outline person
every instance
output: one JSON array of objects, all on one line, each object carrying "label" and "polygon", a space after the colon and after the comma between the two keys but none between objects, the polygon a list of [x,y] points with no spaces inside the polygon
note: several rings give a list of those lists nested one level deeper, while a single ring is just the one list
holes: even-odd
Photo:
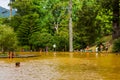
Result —
[{"label": "person", "polygon": [[99,47],[97,45],[96,47],[96,51],[95,49],[96,53],[96,56],[98,56]]},{"label": "person", "polygon": [[89,46],[87,46],[85,50],[85,52],[88,52],[89,48]]},{"label": "person", "polygon": [[105,49],[107,53],[108,50],[108,47],[106,45]]},{"label": "person", "polygon": [[9,51],[8,54],[8,55],[9,58],[13,58],[14,56],[14,52],[13,51]]},{"label": "person", "polygon": [[46,52],[48,52],[48,46],[46,46]]},{"label": "person", "polygon": [[98,47],[96,47],[96,53],[98,53]]},{"label": "person", "polygon": [[15,65],[16,67],[20,67],[20,62],[16,62]]},{"label": "person", "polygon": [[11,54],[11,58],[14,58],[14,52],[12,50]]},{"label": "person", "polygon": [[101,53],[103,51],[103,47],[104,47],[101,43],[100,48]]}]

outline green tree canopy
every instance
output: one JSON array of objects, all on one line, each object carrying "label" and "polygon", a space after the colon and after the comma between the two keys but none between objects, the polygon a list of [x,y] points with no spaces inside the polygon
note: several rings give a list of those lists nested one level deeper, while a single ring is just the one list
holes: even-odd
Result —
[{"label": "green tree canopy", "polygon": [[[118,3],[119,5],[119,0],[72,0],[72,10],[69,6],[69,1],[71,0],[16,0],[10,4],[17,12],[15,16],[14,16],[9,20],[10,19],[4,21],[6,24],[12,26],[17,34],[18,39],[20,43],[20,45],[24,46],[25,45],[32,47],[40,47],[44,48],[46,46],[45,44],[49,45],[52,47],[51,45],[55,43],[56,43],[58,50],[62,50],[62,48],[68,48],[65,50],[68,50],[69,40],[68,34],[69,30],[69,17],[73,18],[72,19],[72,25],[71,25],[73,29],[73,41],[74,49],[77,49],[84,48],[88,45],[92,45],[93,44],[102,37],[106,35],[111,35],[113,31],[113,33],[118,37],[120,31],[118,26],[119,24],[119,19],[118,15],[119,9]],[[41,39],[45,39],[42,37],[44,36],[46,40],[48,36],[49,39],[44,42],[45,41]],[[72,16],[71,17],[69,13],[70,11],[71,10],[72,14]],[[113,27],[111,26],[114,25]],[[41,38],[38,37],[40,36]],[[60,44],[63,43],[65,44]]]},{"label": "green tree canopy", "polygon": [[16,35],[11,27],[4,25],[0,25],[0,46],[2,50],[3,48],[3,51],[12,50],[14,50],[16,48],[17,44],[17,39]]}]

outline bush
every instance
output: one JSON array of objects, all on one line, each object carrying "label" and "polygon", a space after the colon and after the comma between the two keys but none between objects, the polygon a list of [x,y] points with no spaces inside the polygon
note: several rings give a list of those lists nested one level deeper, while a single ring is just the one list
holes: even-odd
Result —
[{"label": "bush", "polygon": [[13,29],[13,28],[10,27],[5,25],[0,25],[0,46],[3,50],[3,54],[5,51],[12,50],[14,50],[16,47],[18,42],[17,39],[16,35]]},{"label": "bush", "polygon": [[120,52],[120,38],[119,38],[115,40],[114,39],[112,51],[115,52]]}]

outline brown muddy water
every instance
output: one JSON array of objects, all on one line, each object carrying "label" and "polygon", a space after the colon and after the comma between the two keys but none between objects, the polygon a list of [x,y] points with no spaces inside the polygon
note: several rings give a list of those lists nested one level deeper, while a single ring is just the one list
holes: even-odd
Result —
[{"label": "brown muddy water", "polygon": [[[103,54],[89,53],[63,53],[57,52],[55,53],[43,53],[41,56],[29,58],[12,58],[14,59],[2,58],[0,60],[0,80],[120,80],[120,55],[101,53]],[[18,62],[20,62],[20,67],[15,67],[15,63]]]}]

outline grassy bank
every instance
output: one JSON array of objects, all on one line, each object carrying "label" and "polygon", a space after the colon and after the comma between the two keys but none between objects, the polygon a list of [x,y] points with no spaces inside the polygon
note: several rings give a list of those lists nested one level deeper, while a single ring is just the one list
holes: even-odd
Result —
[{"label": "grassy bank", "polygon": [[[104,37],[100,39],[100,43],[101,41],[105,46],[105,44],[109,44],[110,45],[108,49],[108,52],[112,52],[112,45],[113,47],[112,40],[112,35],[108,35],[110,36],[104,36]],[[90,47],[90,50],[91,48],[94,52],[97,44]],[[104,51],[103,50],[103,52],[104,52]]]}]

